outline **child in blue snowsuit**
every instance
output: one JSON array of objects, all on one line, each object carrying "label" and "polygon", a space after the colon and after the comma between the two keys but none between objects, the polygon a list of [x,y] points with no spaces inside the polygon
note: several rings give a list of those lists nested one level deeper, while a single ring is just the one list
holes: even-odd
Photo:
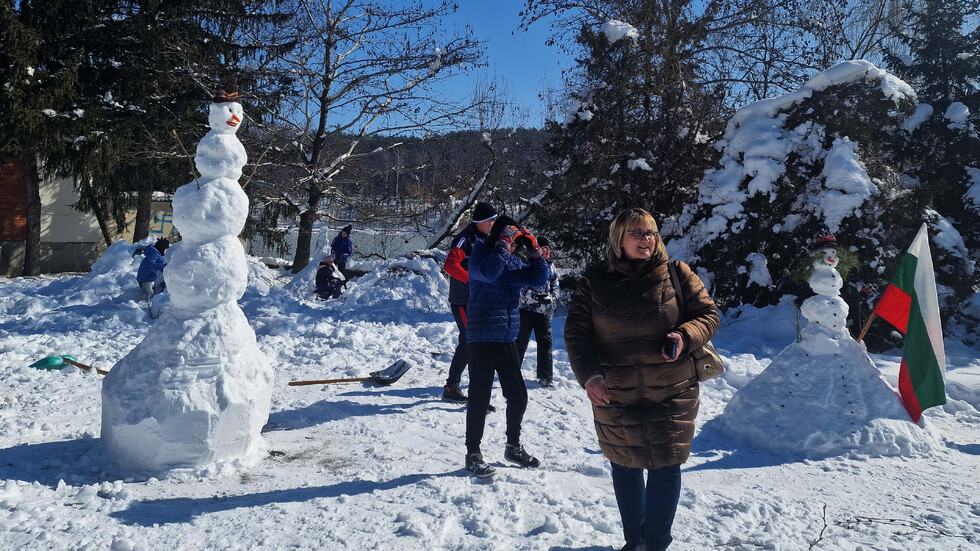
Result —
[{"label": "child in blue snowsuit", "polygon": [[341,273],[346,274],[346,264],[353,251],[352,242],[350,236],[352,229],[352,225],[347,225],[341,231],[333,240],[331,246],[331,251],[333,255],[335,263]]},{"label": "child in blue snowsuit", "polygon": [[163,277],[163,269],[165,265],[164,255],[170,244],[167,238],[157,240],[154,245],[145,247],[143,251],[143,258],[138,269],[137,278],[141,291],[141,300],[150,301],[155,295],[161,293],[166,287]]}]

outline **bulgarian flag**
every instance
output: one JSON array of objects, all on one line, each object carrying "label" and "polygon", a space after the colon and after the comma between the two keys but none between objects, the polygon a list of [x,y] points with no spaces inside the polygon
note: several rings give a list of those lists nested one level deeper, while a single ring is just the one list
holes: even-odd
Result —
[{"label": "bulgarian flag", "polygon": [[929,247],[927,227],[924,223],[902,259],[898,270],[874,310],[874,314],[884,319],[905,335],[899,378],[899,393],[906,409],[914,422],[918,423],[924,409],[946,403],[945,384],[945,356],[934,271]]}]

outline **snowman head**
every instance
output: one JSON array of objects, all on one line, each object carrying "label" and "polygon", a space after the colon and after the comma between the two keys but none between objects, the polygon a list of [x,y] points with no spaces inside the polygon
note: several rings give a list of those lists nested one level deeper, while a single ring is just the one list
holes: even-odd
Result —
[{"label": "snowman head", "polygon": [[238,130],[243,120],[243,110],[239,100],[236,78],[231,78],[223,85],[221,90],[212,98],[209,116],[209,124],[212,130],[219,133],[232,134]]},{"label": "snowman head", "polygon": [[222,102],[218,103],[210,103],[209,124],[212,130],[219,133],[231,134],[236,133],[243,120],[243,109],[241,104],[237,102]]},{"label": "snowman head", "polygon": [[818,262],[835,268],[839,263],[840,260],[835,247],[826,246],[817,249],[820,254]]}]

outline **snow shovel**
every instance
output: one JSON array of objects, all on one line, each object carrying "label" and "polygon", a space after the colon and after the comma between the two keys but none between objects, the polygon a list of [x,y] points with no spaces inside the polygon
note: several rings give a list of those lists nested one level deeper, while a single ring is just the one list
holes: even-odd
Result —
[{"label": "snow shovel", "polygon": [[[44,358],[28,366],[32,368],[51,370],[61,370],[66,364],[75,366],[83,369],[87,371],[93,369],[93,367],[77,362],[73,356],[69,355],[63,355]],[[107,375],[108,371],[96,368],[95,371],[101,375]]]},{"label": "snow shovel", "polygon": [[320,380],[298,381],[292,381],[287,384],[290,386],[298,386],[322,384],[347,383],[373,381],[382,386],[387,386],[393,384],[405,374],[409,369],[412,366],[404,360],[400,359],[391,364],[388,368],[379,371],[371,372],[369,377],[349,378]]}]

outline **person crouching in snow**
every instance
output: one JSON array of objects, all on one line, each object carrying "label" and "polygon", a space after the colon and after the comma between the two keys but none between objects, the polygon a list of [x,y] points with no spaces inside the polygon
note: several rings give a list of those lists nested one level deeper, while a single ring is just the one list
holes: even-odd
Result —
[{"label": "person crouching in snow", "polygon": [[[537,243],[529,233],[514,226],[513,219],[498,217],[486,241],[481,237],[474,244],[468,265],[470,295],[467,310],[466,336],[469,352],[469,393],[466,417],[465,443],[466,447],[465,469],[478,478],[486,478],[495,475],[495,469],[484,461],[480,448],[495,374],[498,378],[506,403],[506,442],[504,458],[526,468],[537,468],[541,463],[526,451],[520,443],[522,421],[527,406],[528,394],[522,374],[516,340],[520,325],[519,304],[520,289],[525,285],[542,286],[547,284],[548,268]],[[514,254],[516,240],[526,240],[530,252],[526,263]]]},{"label": "person crouching in snow", "polygon": [[315,290],[318,296],[322,300],[326,300],[330,298],[339,298],[342,292],[342,288],[346,285],[346,281],[334,262],[334,255],[323,256],[318,266],[315,283],[316,285]]},{"label": "person crouching in snow", "polygon": [[150,301],[156,295],[164,291],[166,287],[163,277],[163,271],[165,264],[164,255],[170,244],[168,239],[164,238],[156,241],[153,246],[148,246],[143,249],[143,258],[137,271],[137,280],[140,287],[140,299],[146,301]]}]

